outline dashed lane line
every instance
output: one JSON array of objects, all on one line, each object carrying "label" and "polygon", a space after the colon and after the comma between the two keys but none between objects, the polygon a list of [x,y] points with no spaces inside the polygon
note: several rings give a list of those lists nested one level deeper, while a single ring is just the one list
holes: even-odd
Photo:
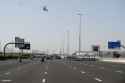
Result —
[{"label": "dashed lane line", "polygon": [[87,72],[83,71],[79,71],[82,73],[80,74],[85,74]]},{"label": "dashed lane line", "polygon": [[8,75],[11,74],[9,73],[11,72],[7,72],[3,74]]},{"label": "dashed lane line", "polygon": [[49,74],[47,73],[49,72],[44,72],[45,75]]},{"label": "dashed lane line", "polygon": [[101,82],[104,81],[99,78],[96,77],[93,79],[99,82]]},{"label": "dashed lane line", "polygon": [[124,73],[122,70],[116,70],[118,71],[114,71],[121,74]]},{"label": "dashed lane line", "polygon": [[12,82],[12,80],[7,80],[9,79],[5,80],[7,79],[3,80],[0,81],[6,83],[8,82]]},{"label": "dashed lane line", "polygon": [[42,83],[46,83],[46,79],[44,77],[42,80]]}]

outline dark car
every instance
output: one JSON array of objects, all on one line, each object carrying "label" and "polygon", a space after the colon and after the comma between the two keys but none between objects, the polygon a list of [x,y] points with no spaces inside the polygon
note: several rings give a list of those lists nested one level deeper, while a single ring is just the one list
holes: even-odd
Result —
[{"label": "dark car", "polygon": [[118,58],[122,55],[121,54],[115,51],[114,53],[113,51],[113,56],[114,58]]}]

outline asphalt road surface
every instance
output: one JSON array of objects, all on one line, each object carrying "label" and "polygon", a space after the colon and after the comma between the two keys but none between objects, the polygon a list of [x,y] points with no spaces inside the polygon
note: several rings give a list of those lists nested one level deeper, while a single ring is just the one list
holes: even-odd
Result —
[{"label": "asphalt road surface", "polygon": [[71,61],[73,62],[67,61],[47,61],[47,62],[42,64],[38,61],[23,61],[23,63],[19,63],[16,61],[1,61],[0,64],[0,83],[125,83],[125,64],[111,63],[106,62],[88,61]]}]

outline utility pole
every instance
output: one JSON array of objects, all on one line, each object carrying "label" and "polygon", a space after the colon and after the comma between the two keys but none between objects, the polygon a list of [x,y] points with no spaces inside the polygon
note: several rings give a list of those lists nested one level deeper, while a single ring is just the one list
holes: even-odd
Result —
[{"label": "utility pole", "polygon": [[81,38],[82,29],[81,29],[82,17],[82,13],[78,13],[77,16],[78,14],[80,18],[79,21],[80,19],[79,24],[79,45],[78,49],[79,55],[80,55],[82,43]]}]

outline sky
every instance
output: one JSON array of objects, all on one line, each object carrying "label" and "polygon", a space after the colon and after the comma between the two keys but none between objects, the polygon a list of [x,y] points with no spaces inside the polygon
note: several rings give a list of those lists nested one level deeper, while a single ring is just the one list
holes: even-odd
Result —
[{"label": "sky", "polygon": [[[44,51],[47,50],[54,52],[58,52],[63,46],[66,52],[67,44],[67,32],[69,32],[69,38],[70,46],[69,44],[70,52],[71,53],[78,50],[78,40],[79,22],[79,18],[78,13],[82,13],[82,50],[91,50],[91,45],[100,45],[100,46],[102,50],[107,49],[107,43],[110,39],[111,40],[115,41],[120,39],[123,45],[125,42],[125,37],[124,39],[125,31],[125,1],[123,0],[0,0],[0,34],[1,50],[7,42],[14,42],[15,35],[16,36],[26,39],[24,40],[31,43],[31,45],[32,49]],[[48,10],[48,12],[42,11],[42,6],[47,6]]]}]

